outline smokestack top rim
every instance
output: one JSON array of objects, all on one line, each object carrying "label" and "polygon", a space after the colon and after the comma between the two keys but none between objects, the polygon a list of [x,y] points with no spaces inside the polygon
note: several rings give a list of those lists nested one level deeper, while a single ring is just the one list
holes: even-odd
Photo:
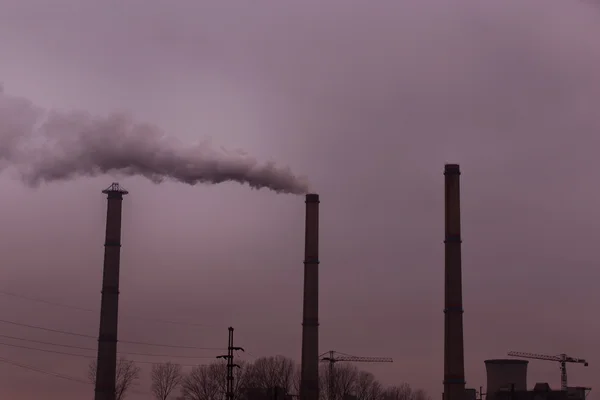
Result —
[{"label": "smokestack top rim", "polygon": [[458,164],[445,164],[444,169],[444,174],[460,174],[460,165]]},{"label": "smokestack top rim", "polygon": [[116,182],[113,182],[109,187],[102,191],[102,193],[110,195],[115,195],[113,194],[122,195],[126,195],[130,193],[126,190]]},{"label": "smokestack top rim", "polygon": [[483,362],[486,364],[494,364],[498,365],[503,364],[516,364],[525,365],[529,363],[529,361],[528,360],[520,359],[490,359]]},{"label": "smokestack top rim", "polygon": [[319,195],[314,193],[308,193],[310,194],[306,194],[306,203],[318,203],[320,202],[319,197]]}]

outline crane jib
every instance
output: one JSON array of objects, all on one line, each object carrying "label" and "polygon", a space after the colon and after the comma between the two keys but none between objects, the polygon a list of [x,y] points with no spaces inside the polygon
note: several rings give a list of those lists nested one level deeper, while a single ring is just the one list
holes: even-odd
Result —
[{"label": "crane jib", "polygon": [[512,352],[508,352],[509,356],[532,359],[537,359],[542,360],[560,362],[561,378],[561,390],[567,390],[568,385],[567,380],[567,376],[566,363],[577,363],[582,364],[587,367],[589,363],[585,360],[568,356],[564,353],[559,355],[552,356],[548,355],[544,355],[532,353],[518,352],[510,351]]}]

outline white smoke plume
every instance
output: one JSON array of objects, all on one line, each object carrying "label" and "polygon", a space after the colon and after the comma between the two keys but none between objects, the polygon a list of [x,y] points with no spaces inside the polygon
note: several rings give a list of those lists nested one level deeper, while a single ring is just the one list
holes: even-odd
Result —
[{"label": "white smoke plume", "polygon": [[266,188],[279,193],[303,194],[308,192],[308,184],[305,179],[294,175],[289,168],[278,167],[272,162],[261,164],[241,151],[214,150],[206,143],[188,147],[167,136],[156,126],[136,122],[126,114],[116,114],[105,117],[95,117],[84,112],[63,113],[45,110],[24,99],[6,94],[0,85],[0,170],[10,166],[16,168],[25,183],[34,187],[44,182],[72,179],[81,176],[95,176],[111,173],[142,176],[156,183],[169,179],[192,185],[199,184],[216,184],[229,181],[247,185],[255,189]]}]

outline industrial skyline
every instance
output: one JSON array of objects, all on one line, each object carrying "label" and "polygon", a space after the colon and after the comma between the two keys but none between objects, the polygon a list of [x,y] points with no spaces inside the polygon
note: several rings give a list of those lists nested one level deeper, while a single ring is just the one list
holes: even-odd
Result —
[{"label": "industrial skyline", "polygon": [[[396,2],[379,5],[333,0],[247,7],[182,0],[176,8],[151,0],[139,6],[59,0],[64,6],[50,7],[38,0],[20,1],[0,0],[0,79],[5,91],[48,109],[81,110],[100,116],[120,111],[131,112],[136,120],[155,124],[187,144],[211,138],[214,147],[241,148],[260,160],[280,162],[308,178],[321,197],[319,295],[319,349],[393,358],[395,363],[361,365],[385,383],[398,383],[398,377],[440,399],[443,390],[444,212],[441,169],[446,162],[460,162],[462,191],[464,370],[468,387],[486,386],[485,360],[503,358],[510,349],[550,355],[565,354],[589,359],[590,367],[569,366],[569,384],[594,386],[600,355],[595,345],[600,325],[592,316],[600,304],[595,295],[598,280],[596,234],[600,193],[595,187],[598,144],[600,88],[597,75],[600,53],[592,38],[600,35],[597,8],[578,2],[527,0],[486,3],[470,0],[449,3],[440,0]],[[107,175],[27,188],[9,167],[0,174],[3,195],[0,224],[3,279],[0,283],[0,320],[84,335],[68,335],[0,322],[0,335],[94,349],[98,338],[106,200],[98,191],[117,180],[132,193],[124,199],[119,308],[119,352],[183,355],[192,349],[147,346],[130,342],[209,348],[224,347],[224,328],[235,326],[236,341],[254,356],[280,354],[300,360],[305,212],[301,198],[229,184],[191,187],[168,182],[158,186],[139,178]],[[18,400],[36,399],[50,388],[58,399],[91,395],[90,386],[0,363],[0,397]],[[63,353],[95,355],[94,351],[0,338],[11,346],[0,347],[0,357],[74,377],[87,368],[89,358],[24,349],[34,346]],[[560,387],[558,363],[529,360],[528,385],[543,382]],[[223,351],[199,350],[193,354],[212,356]],[[156,358],[130,355],[148,363]],[[194,360],[172,358],[188,365]],[[587,399],[597,400],[594,388]]]},{"label": "industrial skyline", "polygon": [[[95,400],[117,400],[119,368],[123,355],[162,357],[164,360],[145,361],[126,359],[136,363],[158,364],[166,362],[165,358],[185,358],[197,361],[186,366],[176,361],[176,365],[189,367],[201,365],[197,360],[210,357],[202,356],[117,352],[117,332],[119,288],[122,208],[123,196],[130,193],[117,183],[113,183],[101,192],[107,195],[106,233],[104,245],[105,250],[102,283],[99,332],[96,362],[89,365],[93,378],[92,383],[80,378],[38,368],[0,357],[0,361],[4,364],[84,384],[91,383],[95,385]],[[464,371],[464,357],[462,284],[460,166],[456,164],[446,164],[444,168],[445,285],[444,318],[444,388],[443,399],[476,400],[477,390],[472,388],[467,389]],[[319,291],[318,277],[319,263],[319,194],[306,194],[304,275],[302,339],[297,392],[290,395],[309,400],[319,399],[319,390],[326,390],[330,400],[334,392],[333,365],[338,361],[392,362],[391,358],[358,357],[346,355],[335,357],[335,351],[328,351],[329,358],[319,354],[318,321],[319,309],[318,305]],[[516,390],[519,396],[527,395],[527,360],[495,359],[485,361],[487,376],[486,392],[479,390],[479,400],[483,395],[492,400],[503,397],[503,390]],[[572,357],[562,354],[555,356],[542,355],[533,353],[509,352],[508,356],[561,362],[561,387],[552,390],[577,391],[577,399],[584,400],[591,388],[584,386],[571,387],[567,385],[566,363],[578,363],[588,366],[587,360]],[[233,328],[229,326],[228,355],[215,358],[227,358],[227,399],[234,398],[233,369],[241,366],[235,363],[233,351],[244,349],[233,344]],[[0,323],[74,336],[92,337],[84,334],[59,330],[0,319]],[[85,351],[94,349],[33,340],[14,336],[0,335],[5,338],[61,347],[69,347]],[[148,346],[203,350],[219,349],[130,341],[122,342]],[[83,355],[4,343],[0,343],[4,346],[71,356],[87,357]],[[321,361],[328,361],[330,365],[328,370],[330,382],[326,385],[320,378],[319,365]],[[68,306],[0,291],[5,295],[69,308]],[[551,390],[547,382],[538,382],[532,390],[537,391]],[[128,394],[149,395],[135,389],[137,382],[131,388],[127,385]],[[156,319],[153,321],[172,324],[176,322]],[[76,307],[69,307],[74,309],[93,311]]]}]

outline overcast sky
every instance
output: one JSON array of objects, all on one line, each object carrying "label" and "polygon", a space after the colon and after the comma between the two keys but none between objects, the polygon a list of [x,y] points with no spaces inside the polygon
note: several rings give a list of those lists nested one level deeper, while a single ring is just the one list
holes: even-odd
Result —
[{"label": "overcast sky", "polygon": [[[467,386],[485,386],[484,359],[502,357],[510,350],[587,357],[591,366],[568,365],[570,385],[594,386],[600,374],[598,264],[600,105],[600,11],[576,0],[426,0],[180,1],[0,0],[0,79],[7,93],[28,98],[38,106],[103,114],[128,110],[140,121],[154,124],[189,143],[210,138],[215,146],[242,149],[264,161],[274,160],[307,177],[321,197],[320,348],[364,356],[394,357],[394,364],[360,364],[388,385],[406,381],[438,398],[443,389],[443,167],[446,162],[462,164],[464,322]],[[229,324],[236,329],[236,344],[248,349],[247,358],[279,354],[299,359],[300,350],[304,231],[304,198],[231,184],[192,187],[174,183],[156,185],[141,178],[124,178],[119,181],[130,192],[123,205],[120,339],[201,347],[225,347]],[[99,313],[27,300],[22,295],[91,310],[99,309],[106,206],[101,190],[120,177],[82,178],[32,189],[22,184],[9,169],[1,174],[0,243],[2,278],[0,292],[0,320],[97,336]],[[91,396],[94,387],[0,362],[0,399],[78,399]],[[94,356],[94,352],[39,344],[0,337],[0,358],[84,380],[89,359],[12,347],[16,345]],[[0,323],[0,335],[94,348],[97,340]],[[561,377],[556,362],[531,361],[528,383],[547,382],[558,389]],[[182,355],[182,350],[120,343],[120,351]],[[189,364],[200,360],[131,356],[138,361],[170,360]],[[148,393],[148,364],[141,364],[145,374],[138,391]],[[175,326],[138,317],[187,322]],[[194,354],[211,358],[221,352],[197,350]]]}]

